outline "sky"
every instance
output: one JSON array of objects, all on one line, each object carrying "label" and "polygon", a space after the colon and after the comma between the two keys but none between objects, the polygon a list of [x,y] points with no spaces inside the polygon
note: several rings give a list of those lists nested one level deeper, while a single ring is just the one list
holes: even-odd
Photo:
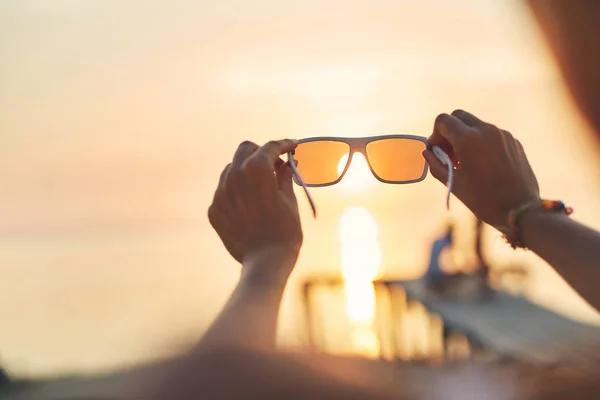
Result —
[{"label": "sky", "polygon": [[[31,376],[103,369],[161,358],[199,337],[234,287],[240,269],[224,250],[205,217],[219,175],[241,140],[266,141],[283,137],[338,136],[369,136],[393,132],[429,136],[435,115],[461,107],[512,132],[524,143],[545,197],[562,198],[577,209],[574,217],[600,229],[600,211],[594,201],[599,189],[594,148],[586,138],[588,128],[575,109],[529,13],[518,0],[275,1],[107,0],[7,0],[0,2],[0,160],[0,361],[12,371]],[[293,345],[298,338],[297,286],[305,276],[340,272],[339,222],[346,208],[359,205],[371,212],[378,226],[383,272],[400,277],[417,277],[425,267],[428,245],[449,219],[444,208],[444,188],[430,177],[420,184],[399,187],[372,182],[358,193],[339,187],[312,190],[320,215],[312,221],[306,201],[299,199],[305,234],[304,247],[282,310],[281,341]],[[580,320],[596,323],[600,320],[549,267],[528,253],[513,252],[490,230],[487,242],[487,253],[497,266],[525,262],[534,277],[528,294],[533,300]],[[469,214],[455,199],[450,216],[468,230]]]}]

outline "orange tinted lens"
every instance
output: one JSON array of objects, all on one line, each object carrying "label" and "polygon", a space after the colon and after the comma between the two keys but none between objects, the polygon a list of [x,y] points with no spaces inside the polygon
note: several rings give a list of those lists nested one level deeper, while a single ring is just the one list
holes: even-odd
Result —
[{"label": "orange tinted lens", "polygon": [[369,161],[374,172],[381,180],[396,182],[403,182],[417,180],[423,177],[425,170],[425,161],[422,154],[426,148],[426,144],[419,140],[404,138],[391,138],[378,140],[368,143],[366,149]]},{"label": "orange tinted lens", "polygon": [[297,163],[297,169],[303,180],[308,185],[321,185],[333,183],[338,180],[346,165],[350,148],[347,143],[334,141],[315,141],[311,142],[300,143],[295,150],[294,158]]}]

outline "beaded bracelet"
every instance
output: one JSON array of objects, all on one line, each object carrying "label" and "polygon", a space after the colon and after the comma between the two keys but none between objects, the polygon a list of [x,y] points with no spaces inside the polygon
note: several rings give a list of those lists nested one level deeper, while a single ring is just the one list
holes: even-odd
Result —
[{"label": "beaded bracelet", "polygon": [[514,249],[519,248],[527,249],[522,236],[520,221],[525,214],[531,211],[538,210],[559,213],[569,216],[573,213],[573,208],[566,206],[562,201],[554,200],[537,199],[510,211],[508,217],[508,228],[504,235],[505,239]]}]

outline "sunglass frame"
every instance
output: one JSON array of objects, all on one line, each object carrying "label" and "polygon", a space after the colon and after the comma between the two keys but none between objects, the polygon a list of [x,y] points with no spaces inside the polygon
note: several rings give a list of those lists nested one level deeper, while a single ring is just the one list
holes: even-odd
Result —
[{"label": "sunglass frame", "polygon": [[[354,153],[361,153],[364,157],[371,172],[376,179],[381,182],[387,184],[409,184],[421,182],[426,178],[428,170],[427,162],[423,161],[424,166],[423,171],[420,177],[412,180],[402,181],[385,180],[378,176],[372,167],[366,150],[369,143],[376,141],[388,139],[406,139],[420,141],[428,148],[427,138],[421,136],[401,134],[396,134],[392,135],[384,135],[365,137],[353,137],[349,138],[339,137],[313,137],[298,140],[298,145],[305,143],[319,141],[328,141],[341,142],[349,145],[349,150],[348,159],[344,168],[338,179],[330,183],[316,184],[311,184],[304,182],[305,186],[310,187],[321,187],[332,186],[338,183],[343,179],[351,164]],[[301,186],[301,184],[294,179],[295,183]],[[289,153],[288,155],[288,161],[291,161]],[[290,153],[293,155],[293,151]]]}]

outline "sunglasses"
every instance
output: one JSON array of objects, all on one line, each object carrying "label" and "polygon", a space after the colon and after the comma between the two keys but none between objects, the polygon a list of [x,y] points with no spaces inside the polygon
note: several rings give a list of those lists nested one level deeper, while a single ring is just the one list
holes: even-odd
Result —
[{"label": "sunglasses", "polygon": [[294,172],[294,180],[296,184],[302,186],[309,200],[315,216],[316,212],[313,201],[308,192],[307,187],[322,187],[334,185],[340,182],[348,170],[352,160],[353,154],[357,152],[363,155],[374,177],[381,182],[389,184],[405,184],[416,183],[424,180],[427,174],[427,165],[422,155],[427,148],[427,141],[425,137],[409,135],[386,135],[380,136],[357,138],[317,137],[298,140],[297,148],[288,154],[288,161]]}]

